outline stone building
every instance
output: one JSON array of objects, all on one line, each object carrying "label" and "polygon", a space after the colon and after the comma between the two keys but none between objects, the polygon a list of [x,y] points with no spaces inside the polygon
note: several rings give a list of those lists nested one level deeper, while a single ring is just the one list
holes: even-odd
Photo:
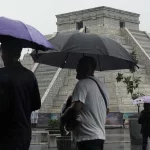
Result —
[{"label": "stone building", "polygon": [[[119,43],[124,47],[130,52],[135,51],[138,59],[140,68],[135,74],[141,77],[141,84],[139,88],[139,91],[147,95],[150,95],[150,38],[149,34],[145,31],[140,31],[139,28],[140,23],[139,19],[140,15],[138,14],[116,9],[111,8],[107,7],[98,7],[95,8],[73,12],[64,14],[56,15],[57,21],[57,30],[62,32],[66,31],[70,31],[86,29],[86,32],[95,33],[99,35],[103,35],[111,38],[115,40]],[[50,113],[59,113],[62,104],[67,97],[72,91],[77,81],[75,80],[76,73],[74,70],[62,69],[50,66],[39,64],[33,64],[33,60],[31,62],[28,54],[22,62],[24,64],[34,72],[37,78],[39,84],[40,92],[42,100],[42,107],[39,111],[40,121],[46,123],[46,119]],[[123,113],[128,112],[137,112],[137,107],[132,105],[131,97],[128,95],[124,83],[116,83],[116,76],[118,72],[122,72],[126,75],[130,75],[129,70],[123,70],[119,71],[112,71],[96,72],[95,74],[101,81],[105,83],[108,89],[110,96],[110,112],[119,112]],[[51,36],[46,36],[49,38]]]}]

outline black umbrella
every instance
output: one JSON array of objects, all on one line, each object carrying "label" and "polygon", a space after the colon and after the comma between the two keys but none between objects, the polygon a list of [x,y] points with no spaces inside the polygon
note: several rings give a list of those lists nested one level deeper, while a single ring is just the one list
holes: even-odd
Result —
[{"label": "black umbrella", "polygon": [[132,58],[132,55],[127,52],[126,49],[112,39],[105,37],[99,36],[95,34],[81,33],[77,31],[73,32],[67,32],[57,33],[57,35],[51,39],[49,40],[52,44],[57,52],[48,51],[46,52],[39,51],[37,55],[35,51],[31,54],[35,62],[59,67],[64,68],[66,68],[75,69],[79,60],[80,59],[84,56],[90,56],[94,58],[97,62],[97,70],[101,71],[106,70],[131,69],[130,68],[136,64]]}]

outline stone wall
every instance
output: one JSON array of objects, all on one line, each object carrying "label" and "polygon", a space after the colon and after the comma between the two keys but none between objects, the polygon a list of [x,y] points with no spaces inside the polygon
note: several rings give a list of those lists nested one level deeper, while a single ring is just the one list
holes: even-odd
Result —
[{"label": "stone wall", "polygon": [[47,113],[51,112],[52,113],[53,111],[55,112],[58,110],[51,110],[53,109],[53,104],[55,100],[55,99],[57,96],[61,87],[63,86],[64,80],[65,77],[68,76],[68,70],[66,69],[64,69],[62,70],[61,71],[54,84],[50,90],[45,100],[44,101],[40,110],[40,113]]},{"label": "stone wall", "polygon": [[33,66],[34,66],[34,62],[31,56],[29,55],[31,54],[25,54],[23,60],[21,60],[21,64],[25,67],[30,70],[32,70]]},{"label": "stone wall", "polygon": [[[130,29],[139,30],[139,14],[124,11],[106,7],[100,7],[96,8],[90,9],[59,15],[57,15],[57,27],[58,31],[72,31],[76,30],[76,23],[82,21],[83,23],[83,27],[86,26],[90,33],[94,33],[99,35],[103,35],[111,38],[115,40],[121,44],[128,46],[132,49],[126,42],[125,37],[121,34],[120,27],[120,21],[125,22],[125,26]],[[122,83],[117,83],[116,78],[118,71],[103,71],[105,72],[96,72],[95,75],[97,77],[106,84],[110,97],[110,112],[137,112],[137,107],[132,104],[131,97],[127,93],[125,85]],[[45,114],[54,112],[56,113],[60,111],[60,106],[70,93],[71,94],[77,82],[76,78],[76,74],[75,70],[71,70],[67,71],[66,70],[62,70],[59,76],[44,102],[40,113],[45,113]],[[148,76],[146,75],[145,68],[141,68],[137,73],[137,75],[142,77],[142,83],[139,89],[140,91],[146,94],[150,93],[150,84],[149,86],[150,81]],[[123,70],[118,72],[123,72],[126,76],[131,75],[129,70]]]},{"label": "stone wall", "polygon": [[[114,73],[113,75],[113,71],[105,71],[101,72],[95,72],[95,76],[102,82],[105,83],[109,93],[110,97],[110,104],[111,112],[115,112],[117,111],[118,113],[119,109],[118,104],[118,99],[116,93],[116,81],[115,79],[116,77]],[[62,98],[66,99],[68,95],[70,95],[72,92],[77,82],[76,77],[76,71],[74,70],[69,70],[69,73],[67,77],[66,75],[66,77],[63,84],[58,93],[58,95],[55,101],[59,100],[60,99],[64,99]]]},{"label": "stone wall", "polygon": [[68,13],[59,15],[56,15],[57,19],[57,27],[58,31],[69,31],[76,30],[76,23],[82,21],[83,21],[83,27],[86,26],[89,28],[97,27],[101,26],[112,27],[116,29],[119,29],[120,27],[120,22],[125,22],[125,26],[130,29],[134,29],[138,30],[139,28],[139,14],[137,14],[121,10],[111,8],[107,7],[99,7],[97,8],[89,9],[85,10]]},{"label": "stone wall", "polygon": [[[111,113],[112,112],[123,112],[121,113],[130,112],[137,112],[137,106],[133,105],[132,102],[131,96],[127,94],[127,92],[126,87],[124,83],[117,83],[116,79],[118,72],[120,73],[124,73],[125,77],[126,76],[132,75],[129,70],[122,70],[120,71],[111,71],[95,72],[95,76],[102,82],[105,83],[106,86],[109,93],[110,99],[109,105]],[[55,98],[55,102],[56,102],[61,99],[61,100],[65,100],[68,96],[70,94],[71,94],[77,82],[76,77],[76,71],[74,70],[69,70],[69,72],[68,76],[66,76],[62,85],[62,87],[60,87],[57,97]],[[146,75],[145,68],[140,68],[136,74],[135,72],[135,75],[141,77],[141,85],[140,85],[138,90],[144,94],[146,95],[150,94],[150,88],[149,81],[150,83],[149,77],[150,76]]]}]

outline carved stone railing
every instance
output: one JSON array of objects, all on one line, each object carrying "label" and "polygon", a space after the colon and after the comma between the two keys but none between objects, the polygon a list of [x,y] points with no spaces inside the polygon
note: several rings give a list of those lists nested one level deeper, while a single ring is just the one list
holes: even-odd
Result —
[{"label": "carved stone railing", "polygon": [[144,65],[146,69],[146,72],[149,76],[150,74],[150,58],[149,56],[142,47],[139,43],[134,37],[131,33],[127,28],[123,28],[122,30],[121,28],[121,32],[124,37],[125,37],[127,44],[131,46],[136,53],[137,54],[137,58],[139,62],[139,64]]},{"label": "carved stone railing", "polygon": [[39,63],[35,63],[32,69],[33,74],[34,73],[39,65]]},{"label": "carved stone railing", "polygon": [[41,105],[43,103],[46,98],[48,94],[55,82],[60,73],[60,71],[63,69],[59,68],[56,72],[53,78],[48,87],[43,96],[41,100]]}]

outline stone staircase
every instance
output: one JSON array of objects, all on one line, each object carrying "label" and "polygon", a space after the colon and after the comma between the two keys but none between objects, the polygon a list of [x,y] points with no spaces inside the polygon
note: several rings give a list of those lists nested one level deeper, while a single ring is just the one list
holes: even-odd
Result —
[{"label": "stone staircase", "polygon": [[[112,71],[96,72],[95,74],[103,83],[104,81],[108,89],[110,97],[110,111],[128,112],[132,112],[137,111],[137,107],[133,105],[132,104],[131,98],[127,93],[125,85],[122,83],[117,83],[116,81],[116,77],[118,72],[124,73],[125,76],[132,75],[129,70],[123,70],[119,71]],[[64,81],[63,86],[59,89],[58,94],[54,101],[53,106],[53,108],[57,108],[58,111],[61,107],[61,106],[66,99],[69,94],[71,94],[72,90],[73,90],[76,83],[77,82],[76,77],[76,72],[73,70],[69,70],[69,75]],[[148,75],[146,75],[145,67],[139,64],[140,68],[135,74],[136,76],[140,76],[142,81],[141,80],[141,84],[139,88],[139,91],[147,95],[149,94],[150,96],[150,79]],[[115,40],[123,46],[128,52],[132,52],[133,50],[134,49],[130,46],[126,44],[126,39],[120,34],[109,34],[108,37],[113,39]]]},{"label": "stone staircase", "polygon": [[40,93],[41,98],[42,98],[49,85],[53,78],[58,68],[56,67],[51,66],[47,65],[39,64],[36,70],[35,69],[35,74],[38,82]]},{"label": "stone staircase", "polygon": [[150,37],[149,39],[148,35],[145,35],[147,34],[143,31],[135,30],[129,30],[131,33],[140,44],[147,54],[150,56]]},{"label": "stone staircase", "polygon": [[[75,70],[71,70],[63,69],[60,73],[51,89],[45,98],[45,99],[39,112],[40,113],[59,113],[60,111],[61,106],[67,98],[69,94],[71,94],[77,81],[76,78],[76,72]],[[115,78],[116,78],[118,72],[124,73],[126,77],[127,76],[132,74],[127,70],[122,70],[120,71],[112,71],[96,72],[95,74],[101,81],[105,83],[108,89],[110,96],[110,111],[114,111],[129,112],[137,111],[137,107],[132,105],[131,99],[129,95],[127,93],[125,85],[122,83],[117,83]],[[58,68],[46,65],[40,64],[39,64],[35,71],[35,74],[37,78],[39,86],[41,98],[42,98],[53,78]],[[140,65],[140,68],[135,75],[140,76],[142,81],[142,82],[139,88],[139,91],[147,95],[150,95],[150,77],[146,74],[145,67],[145,66]],[[149,54],[150,49],[148,47],[150,46],[149,39],[146,35],[145,32],[133,30],[129,30],[135,38],[140,44],[150,57],[150,52]],[[106,36],[113,39],[122,45],[127,51],[131,52],[133,51],[133,47],[128,45],[126,41],[126,38],[120,33],[122,32],[116,31],[118,32],[104,34],[102,34]],[[30,64],[25,63],[29,66]]]},{"label": "stone staircase", "polygon": [[[69,70],[69,76],[66,78],[65,78],[63,86],[59,89],[58,94],[54,101],[53,106],[53,108],[56,108],[60,110],[61,107],[64,102],[67,98],[69,94],[71,94],[74,88],[76,83],[77,83],[76,76],[76,71],[74,70]],[[95,76],[97,76],[101,81],[106,83],[109,91],[109,93],[114,93],[109,95],[111,95],[111,99],[115,100],[113,102],[115,101],[116,97],[117,96],[114,96],[115,91],[111,90],[114,89],[115,85],[111,80],[112,80],[112,72],[110,71],[107,71],[103,72],[97,72],[96,71]],[[120,35],[117,34],[116,36],[114,35],[106,35],[109,37],[113,39],[122,44],[122,46],[126,48],[129,52],[132,52],[132,47],[128,46],[125,42],[125,38]],[[115,102],[114,106],[116,104]],[[114,79],[115,81],[115,76]]]},{"label": "stone staircase", "polygon": [[68,69],[64,69],[60,71],[59,74],[50,90],[49,91],[46,97],[45,98],[45,99],[40,110],[40,113],[60,113],[60,106],[58,109],[57,105],[55,105],[56,102],[55,101],[61,87],[63,86],[65,78],[68,76]]}]

